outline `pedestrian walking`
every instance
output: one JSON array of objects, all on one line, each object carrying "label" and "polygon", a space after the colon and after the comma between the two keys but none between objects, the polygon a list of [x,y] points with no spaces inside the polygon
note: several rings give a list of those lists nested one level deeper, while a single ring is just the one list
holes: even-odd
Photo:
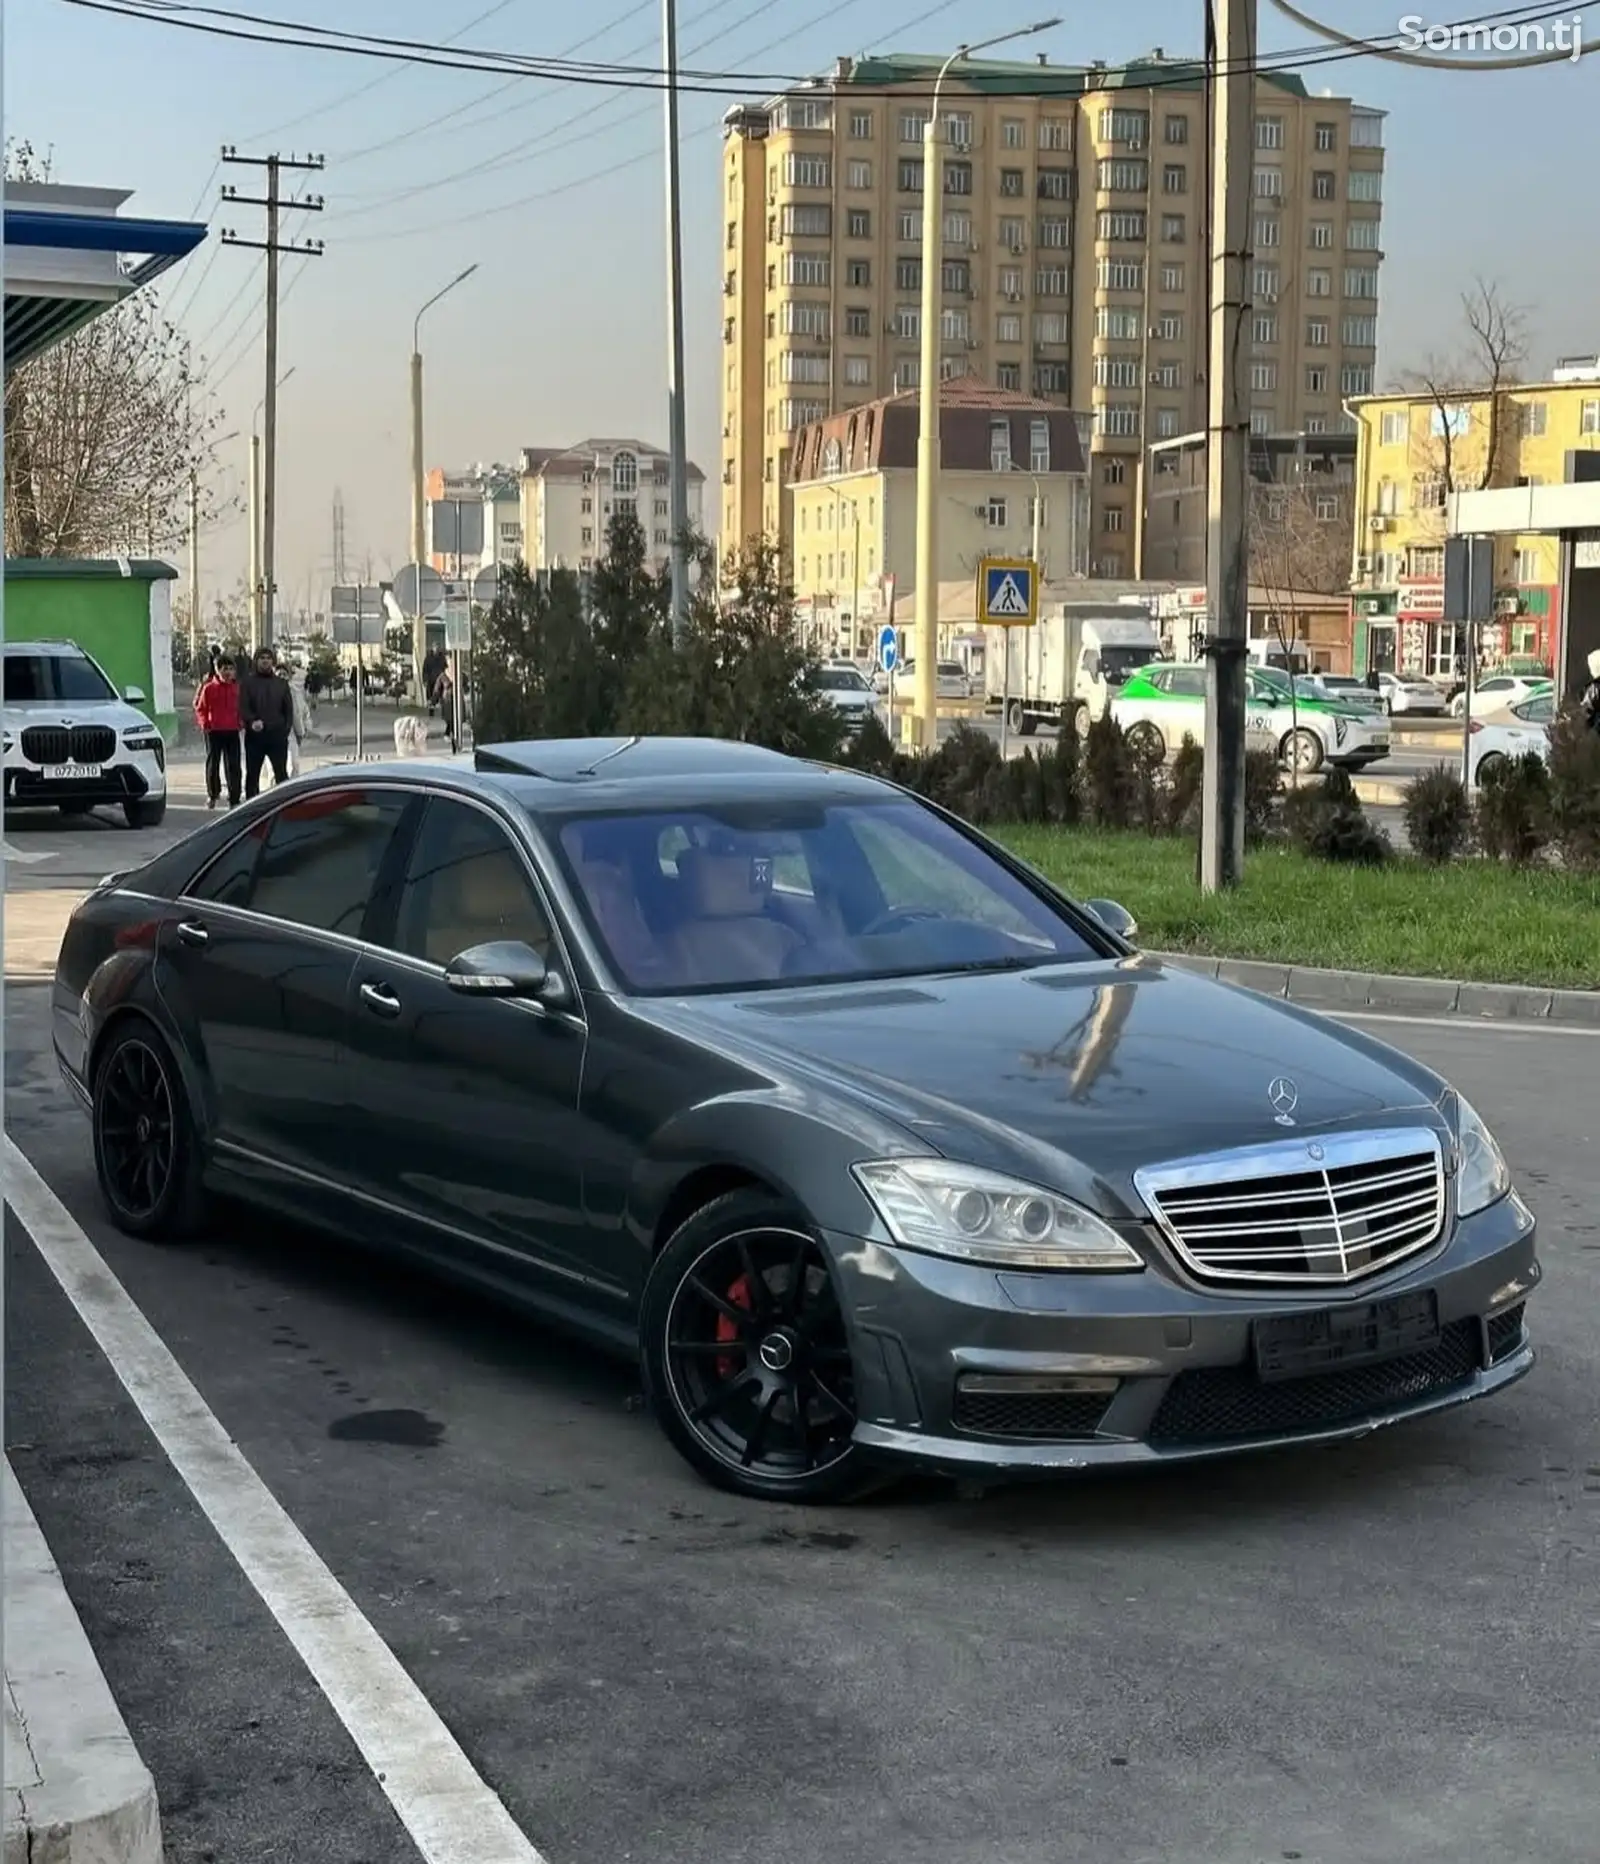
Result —
[{"label": "pedestrian walking", "polygon": [[298,776],[303,766],[303,744],[311,729],[311,715],[303,684],[300,680],[291,679],[289,683],[291,696],[293,721],[287,751],[288,772],[291,777]]},{"label": "pedestrian walking", "polygon": [[193,712],[206,743],[205,778],[208,810],[218,807],[225,778],[230,809],[238,805],[241,791],[241,727],[240,692],[236,669],[230,656],[218,655],[196,692]]},{"label": "pedestrian walking", "polygon": [[1587,666],[1591,679],[1581,698],[1587,726],[1590,731],[1600,733],[1600,648],[1588,653]]},{"label": "pedestrian walking", "polygon": [[252,670],[240,683],[240,713],[244,734],[245,794],[248,799],[259,795],[263,763],[270,764],[275,784],[288,780],[288,748],[294,726],[294,702],[289,684],[277,670],[273,649],[264,646],[256,654]]},{"label": "pedestrian walking", "polygon": [[430,695],[430,711],[436,707],[442,716],[452,755],[457,752],[456,723],[453,676],[447,660],[439,671]]}]

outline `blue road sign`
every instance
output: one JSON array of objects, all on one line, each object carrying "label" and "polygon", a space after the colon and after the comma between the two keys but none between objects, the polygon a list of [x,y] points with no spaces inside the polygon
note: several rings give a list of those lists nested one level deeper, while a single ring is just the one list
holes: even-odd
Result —
[{"label": "blue road sign", "polygon": [[878,653],[880,665],[887,672],[893,672],[899,659],[897,630],[891,625],[887,625],[881,630],[878,642]]},{"label": "blue road sign", "polygon": [[980,587],[982,596],[980,622],[997,625],[1028,625],[1037,617],[1036,566],[1029,560],[987,558],[982,560]]}]

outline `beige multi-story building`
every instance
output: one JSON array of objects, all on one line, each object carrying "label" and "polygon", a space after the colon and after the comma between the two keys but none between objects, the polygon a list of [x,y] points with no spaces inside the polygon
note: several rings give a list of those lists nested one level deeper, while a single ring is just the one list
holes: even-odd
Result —
[{"label": "beige multi-story building", "polygon": [[[1092,568],[1107,577],[1141,573],[1146,446],[1205,426],[1207,157],[1204,67],[1156,53],[1121,70],[975,60],[953,68],[942,92],[941,368],[1092,411]],[[798,429],[919,382],[924,127],[937,63],[917,57],[841,59],[827,78],[724,117],[723,444],[718,519],[724,548],[757,533],[790,541],[783,490]],[[1252,227],[1251,427],[1256,433],[1347,431],[1342,398],[1372,392],[1381,255],[1382,114],[1341,97],[1312,96],[1296,75],[1278,70],[1257,80]]]},{"label": "beige multi-story building", "polygon": [[[568,448],[526,448],[521,453],[521,532],[526,565],[534,571],[562,568],[586,572],[605,551],[608,525],[618,506],[630,505],[639,519],[656,571],[664,570],[670,561],[670,460],[665,451],[634,439],[588,439]],[[685,476],[690,533],[702,531],[704,473],[691,461]]]}]

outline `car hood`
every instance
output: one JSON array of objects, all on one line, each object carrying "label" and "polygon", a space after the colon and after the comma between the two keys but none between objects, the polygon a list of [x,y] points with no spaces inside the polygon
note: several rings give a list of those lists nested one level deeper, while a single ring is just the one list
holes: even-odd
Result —
[{"label": "car hood", "polygon": [[105,725],[118,731],[137,726],[154,728],[148,715],[121,699],[75,703],[47,699],[43,700],[7,700],[4,704],[5,721],[34,726],[47,724],[72,725]]},{"label": "car hood", "polygon": [[[1123,961],[1054,966],[1031,971],[702,998],[653,1007],[678,1029],[781,1084],[855,1097],[938,1152],[1046,1180],[1105,1209],[1130,1209],[1132,1171],[1154,1161],[1352,1126],[1431,1119],[1445,1085],[1430,1071],[1363,1035],[1320,1017],[1140,956]],[[1284,1123],[1268,1093],[1280,1081],[1292,1083],[1296,1103]]]}]

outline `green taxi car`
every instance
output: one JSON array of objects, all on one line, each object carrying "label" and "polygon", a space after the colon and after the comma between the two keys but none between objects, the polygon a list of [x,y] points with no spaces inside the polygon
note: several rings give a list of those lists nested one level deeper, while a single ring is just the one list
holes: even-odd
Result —
[{"label": "green taxi car", "polygon": [[[1299,685],[1292,696],[1287,677],[1254,667],[1247,669],[1246,739],[1249,749],[1268,749],[1302,775],[1332,764],[1355,771],[1390,754],[1390,727],[1386,717],[1357,709]],[[1134,673],[1112,699],[1111,713],[1130,739],[1163,756],[1173,753],[1188,736],[1198,744],[1204,742],[1206,669],[1203,663],[1158,663]]]}]

